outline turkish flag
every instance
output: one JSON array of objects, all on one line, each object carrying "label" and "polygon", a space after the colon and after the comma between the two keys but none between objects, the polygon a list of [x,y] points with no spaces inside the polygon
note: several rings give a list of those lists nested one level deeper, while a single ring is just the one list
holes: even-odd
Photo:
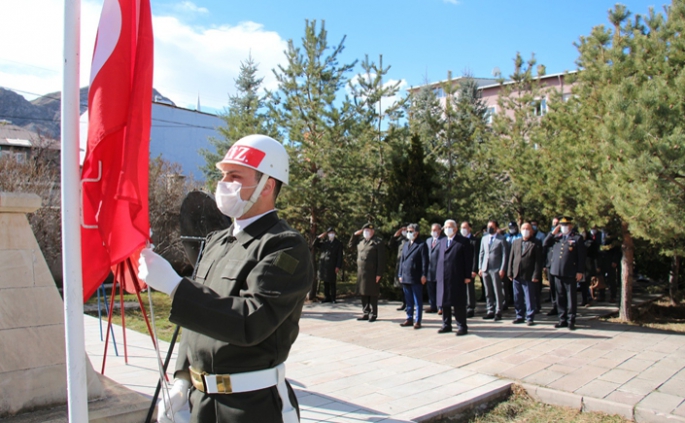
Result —
[{"label": "turkish flag", "polygon": [[149,238],[148,196],[149,140],[151,117],[153,62],[153,34],[149,0],[105,0],[99,24],[92,62],[88,103],[89,115],[88,140],[81,178],[82,211],[81,224],[83,284],[84,302],[93,294],[109,273],[110,269],[128,258],[146,244]]}]

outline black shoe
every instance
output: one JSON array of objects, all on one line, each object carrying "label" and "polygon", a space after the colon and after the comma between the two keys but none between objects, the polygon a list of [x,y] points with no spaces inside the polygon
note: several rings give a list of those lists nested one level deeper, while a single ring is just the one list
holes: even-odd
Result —
[{"label": "black shoe", "polygon": [[517,318],[512,321],[513,324],[521,324],[525,322],[525,320],[521,318]]},{"label": "black shoe", "polygon": [[442,333],[447,333],[452,332],[452,328],[450,327],[441,327],[437,332],[441,334]]},{"label": "black shoe", "polygon": [[329,299],[325,299],[320,302],[325,303],[331,302],[331,300]]},{"label": "black shoe", "polygon": [[534,326],[535,324],[535,322],[533,321],[529,321],[525,323],[528,325],[526,326]]},{"label": "black shoe", "polygon": [[470,310],[468,311],[467,312],[467,318],[473,318],[474,316],[474,311]]},{"label": "black shoe", "polygon": [[564,328],[568,327],[568,323],[566,322],[561,322],[554,325],[555,328]]},{"label": "black shoe", "polygon": [[374,322],[378,319],[377,318],[376,316],[369,316],[371,317],[367,320],[370,322]]},{"label": "black shoe", "polygon": [[549,311],[546,315],[549,316],[554,316],[558,315],[558,310],[555,308],[553,308],[553,309]]},{"label": "black shoe", "polygon": [[402,305],[404,306],[399,307],[395,310],[400,311],[406,310],[406,305]]},{"label": "black shoe", "polygon": [[494,316],[494,321],[498,321],[502,320],[502,317],[500,313],[499,313]]},{"label": "black shoe", "polygon": [[467,335],[468,331],[465,329],[458,329],[456,333],[456,336],[460,336]]},{"label": "black shoe", "polygon": [[483,320],[491,320],[495,318],[495,315],[491,313],[489,313],[482,317]]},{"label": "black shoe", "polygon": [[365,315],[356,319],[359,321],[362,321],[369,320],[369,316],[367,315]]},{"label": "black shoe", "polygon": [[437,313],[438,310],[436,309],[427,308],[423,310],[425,311],[423,312],[431,314],[433,313]]},{"label": "black shoe", "polygon": [[569,323],[568,328],[570,331],[574,331],[576,328],[575,324],[576,323],[573,322]]},{"label": "black shoe", "polygon": [[402,327],[403,327],[413,326],[413,320],[408,319],[403,322],[404,323],[398,324]]}]

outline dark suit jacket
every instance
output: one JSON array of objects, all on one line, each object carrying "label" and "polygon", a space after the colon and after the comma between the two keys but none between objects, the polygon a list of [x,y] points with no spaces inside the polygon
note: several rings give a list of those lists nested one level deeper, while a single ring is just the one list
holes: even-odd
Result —
[{"label": "dark suit jacket", "polygon": [[429,264],[428,248],[423,240],[418,239],[414,243],[406,242],[403,247],[400,258],[398,276],[401,280],[401,284],[421,284],[421,277],[427,277]]},{"label": "dark suit jacket", "polygon": [[437,269],[437,265],[439,257],[440,245],[442,238],[438,238],[437,242],[434,248],[432,245],[433,238],[431,237],[426,240],[426,245],[429,257],[429,266],[428,271],[427,280],[434,283],[437,279],[436,273]]},{"label": "dark suit jacket", "polygon": [[544,257],[542,243],[537,239],[531,237],[527,243],[525,249],[523,246],[523,238],[514,239],[510,252],[510,256],[508,268],[508,275],[510,279],[520,279],[531,282],[534,279],[541,281],[541,275],[544,264]]},{"label": "dark suit jacket", "polygon": [[554,235],[551,231],[545,239],[544,245],[550,248],[550,256],[549,271],[551,275],[559,277],[570,278],[575,278],[577,273],[585,274],[586,258],[586,251],[584,239],[576,233],[571,233],[566,239],[561,235]]},{"label": "dark suit jacket", "polygon": [[457,296],[460,291],[456,285],[464,285],[464,279],[471,279],[472,261],[472,251],[470,243],[466,238],[459,236],[455,236],[449,248],[447,246],[448,237],[440,239],[439,257],[436,274],[437,276],[437,305],[447,307],[458,304]]},{"label": "dark suit jacket", "polygon": [[473,264],[472,269],[472,273],[479,273],[479,255],[481,244],[481,237],[476,237],[472,234],[468,239],[472,248]]}]

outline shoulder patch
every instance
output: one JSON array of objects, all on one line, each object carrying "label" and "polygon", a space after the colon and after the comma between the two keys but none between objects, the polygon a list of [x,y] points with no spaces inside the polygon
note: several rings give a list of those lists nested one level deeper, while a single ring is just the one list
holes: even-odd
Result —
[{"label": "shoulder patch", "polygon": [[283,251],[280,251],[273,264],[288,273],[292,275],[295,271],[300,261],[287,253]]}]

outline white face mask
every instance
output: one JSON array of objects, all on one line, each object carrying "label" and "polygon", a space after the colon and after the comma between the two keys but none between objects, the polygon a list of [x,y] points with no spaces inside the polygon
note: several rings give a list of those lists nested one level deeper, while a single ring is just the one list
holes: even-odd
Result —
[{"label": "white face mask", "polygon": [[407,231],[405,230],[404,229],[401,233],[403,237],[406,237],[407,235]]},{"label": "white face mask", "polygon": [[[241,183],[236,181],[230,182],[218,182],[215,194],[215,198],[218,208],[223,214],[233,218],[237,218],[247,213],[257,200],[269,176],[263,175],[261,179],[257,185],[243,187]],[[253,188],[257,188],[253,193],[249,200],[242,200],[240,193],[242,188]]]},{"label": "white face mask", "polygon": [[416,233],[414,232],[407,232],[406,236],[408,240],[413,241],[415,239]]},{"label": "white face mask", "polygon": [[335,234],[333,233],[329,233],[328,236],[329,240],[332,241],[335,239]]},{"label": "white face mask", "polygon": [[432,231],[432,234],[431,232],[432,237],[436,239],[439,238],[439,232],[437,231]]},{"label": "white face mask", "polygon": [[461,228],[460,231],[461,235],[464,237],[468,237],[470,234],[469,230],[465,228]]},{"label": "white face mask", "polygon": [[446,227],[445,229],[444,227],[444,231],[447,237],[452,237],[454,234],[454,229],[450,227]]},{"label": "white face mask", "polygon": [[363,230],[363,237],[367,240],[369,240],[371,237],[371,231],[367,229]]},{"label": "white face mask", "polygon": [[526,229],[523,229],[521,232],[522,236],[524,239],[528,239],[530,236],[530,231]]},{"label": "white face mask", "polygon": [[566,225],[561,225],[561,232],[563,235],[567,235],[569,234],[571,230],[570,226]]}]

